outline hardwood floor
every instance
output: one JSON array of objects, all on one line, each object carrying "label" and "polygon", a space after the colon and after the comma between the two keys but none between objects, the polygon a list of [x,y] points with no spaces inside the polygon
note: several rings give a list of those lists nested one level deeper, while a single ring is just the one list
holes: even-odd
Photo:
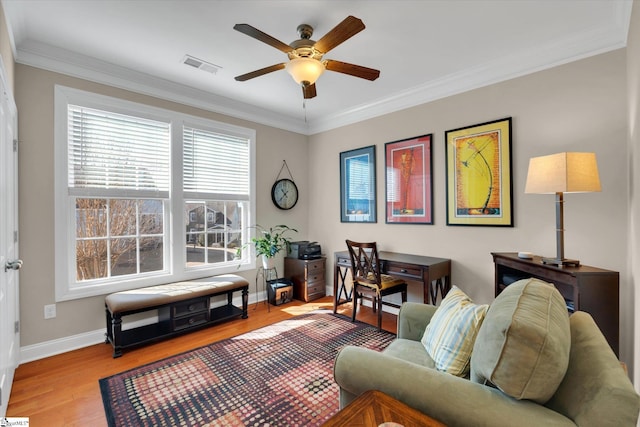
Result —
[{"label": "hardwood floor", "polygon": [[[332,309],[332,297],[327,297],[308,303],[294,301],[279,307],[271,306],[268,312],[266,303],[250,304],[248,319],[238,319],[151,345],[125,351],[121,358],[112,359],[112,345],[100,344],[20,365],[17,369],[7,410],[7,417],[29,417],[31,427],[107,426],[98,383],[99,379],[148,363],[256,329],[282,320],[320,308]],[[371,308],[358,309],[357,319],[373,325],[377,325],[377,319]],[[397,316],[387,313],[383,313],[383,329],[396,333]],[[340,306],[338,312],[351,316],[351,303]]]}]

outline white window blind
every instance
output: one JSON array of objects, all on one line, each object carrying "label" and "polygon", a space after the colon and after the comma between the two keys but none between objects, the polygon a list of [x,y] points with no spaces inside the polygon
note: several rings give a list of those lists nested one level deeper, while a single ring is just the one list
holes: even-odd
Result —
[{"label": "white window blind", "polygon": [[205,195],[219,199],[226,200],[232,199],[239,200],[248,200],[250,192],[250,172],[249,139],[245,137],[239,137],[185,126],[183,138],[183,185],[185,194],[194,197]]},{"label": "white window blind", "polygon": [[96,194],[96,190],[103,195],[119,195],[135,194],[139,196],[168,197],[170,182],[170,123],[130,116],[73,105],[68,105],[68,180],[69,194],[74,195]]}]

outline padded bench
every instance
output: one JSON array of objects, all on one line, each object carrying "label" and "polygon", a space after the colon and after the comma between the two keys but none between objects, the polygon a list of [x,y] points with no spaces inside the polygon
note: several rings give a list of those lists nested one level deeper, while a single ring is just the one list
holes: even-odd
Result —
[{"label": "padded bench", "polygon": [[[113,358],[121,357],[124,348],[135,346],[184,333],[240,316],[244,319],[248,318],[248,281],[238,275],[227,274],[119,292],[108,295],[105,299],[106,323],[106,343],[113,344]],[[122,330],[122,316],[158,309],[159,322],[126,330]],[[210,308],[210,298],[227,294],[227,304],[220,307]],[[242,291],[242,309],[232,305],[233,292]]]}]

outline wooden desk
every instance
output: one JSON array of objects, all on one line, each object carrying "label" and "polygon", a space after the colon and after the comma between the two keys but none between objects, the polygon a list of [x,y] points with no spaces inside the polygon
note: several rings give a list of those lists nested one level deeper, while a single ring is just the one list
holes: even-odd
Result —
[{"label": "wooden desk", "polygon": [[[417,282],[423,286],[423,303],[428,304],[436,304],[439,292],[442,299],[451,288],[451,260],[449,259],[380,251],[379,256],[383,272],[405,279],[408,283]],[[345,281],[348,272],[351,268],[351,261],[347,250],[334,252],[334,263],[335,267],[333,291],[334,299],[334,314],[337,310],[338,305],[351,301],[351,292],[347,292]],[[341,298],[344,293],[344,299]]]},{"label": "wooden desk", "polygon": [[413,426],[438,427],[445,427],[445,425],[436,420],[377,390],[369,390],[361,395],[331,418],[322,427],[351,427],[355,426],[370,427],[377,427],[383,423],[387,422],[396,423],[406,427]]}]

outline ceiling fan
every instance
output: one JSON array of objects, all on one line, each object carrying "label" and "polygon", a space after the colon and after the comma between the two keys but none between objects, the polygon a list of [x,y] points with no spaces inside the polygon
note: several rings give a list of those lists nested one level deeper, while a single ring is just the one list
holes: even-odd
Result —
[{"label": "ceiling fan", "polygon": [[277,64],[257,70],[235,77],[236,81],[244,81],[283,69],[287,70],[296,82],[302,86],[304,99],[308,99],[317,96],[315,82],[325,69],[373,81],[379,77],[380,71],[375,69],[329,59],[322,60],[324,55],[365,28],[363,21],[353,16],[348,16],[318,41],[310,40],[314,30],[309,24],[301,24],[297,28],[300,38],[288,45],[261,31],[248,24],[235,24],[234,29],[269,45],[287,54],[290,62]]}]

